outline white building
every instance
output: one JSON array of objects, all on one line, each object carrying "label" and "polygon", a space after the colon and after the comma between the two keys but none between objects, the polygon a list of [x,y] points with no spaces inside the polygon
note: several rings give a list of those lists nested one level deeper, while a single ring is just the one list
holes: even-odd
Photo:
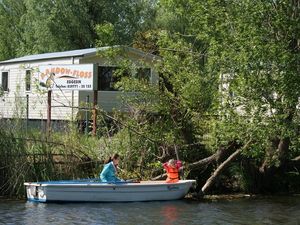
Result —
[{"label": "white building", "polygon": [[[114,109],[125,110],[120,99],[121,92],[114,89],[112,84],[114,80],[112,76],[114,70],[118,65],[121,60],[128,59],[138,65],[138,70],[142,76],[148,76],[151,83],[158,83],[158,75],[153,69],[155,56],[133,48],[121,46],[94,48],[60,52],[32,55],[17,58],[0,62],[0,83],[4,92],[0,100],[0,118],[13,118],[17,117],[32,120],[47,120],[47,94],[39,91],[40,90],[33,78],[34,71],[41,66],[48,65],[67,65],[94,64],[97,72],[93,74],[98,78],[97,84],[98,86],[98,105],[105,111],[110,112]],[[82,103],[86,101],[86,96],[88,96],[91,103],[93,99],[93,91],[69,90],[64,91],[60,90],[52,90],[52,110],[51,120],[68,120],[75,119],[78,112],[78,108]],[[115,60],[112,60],[102,54],[97,54],[107,52],[112,49],[120,50],[120,54],[115,57]]]}]

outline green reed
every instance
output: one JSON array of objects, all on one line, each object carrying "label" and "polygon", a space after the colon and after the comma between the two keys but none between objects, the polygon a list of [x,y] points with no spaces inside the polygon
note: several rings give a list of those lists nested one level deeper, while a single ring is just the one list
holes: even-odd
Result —
[{"label": "green reed", "polygon": [[74,179],[95,177],[99,171],[99,161],[97,155],[97,140],[91,137],[87,137],[70,129],[68,132],[52,133],[50,137],[45,137],[45,135],[39,131],[24,133],[15,129],[4,129],[0,129],[0,196],[13,197],[24,197],[25,193],[24,182],[46,181],[51,180]]}]

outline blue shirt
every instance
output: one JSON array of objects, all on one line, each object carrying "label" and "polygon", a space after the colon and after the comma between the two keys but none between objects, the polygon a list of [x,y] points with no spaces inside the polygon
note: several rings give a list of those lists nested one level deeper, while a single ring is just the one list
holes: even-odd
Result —
[{"label": "blue shirt", "polygon": [[116,170],[114,164],[113,166],[113,162],[111,162],[104,165],[104,167],[100,175],[100,178],[102,182],[114,182],[121,181],[120,179],[116,177]]}]

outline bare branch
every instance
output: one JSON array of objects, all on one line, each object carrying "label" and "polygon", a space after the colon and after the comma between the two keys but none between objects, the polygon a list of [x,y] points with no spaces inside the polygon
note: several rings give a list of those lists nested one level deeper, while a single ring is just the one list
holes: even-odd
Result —
[{"label": "bare branch", "polygon": [[206,182],[204,186],[203,186],[201,190],[204,195],[209,189],[215,183],[216,179],[224,170],[231,162],[237,158],[237,157],[243,150],[248,148],[252,140],[251,138],[242,148],[240,148],[237,150],[231,155],[222,163],[221,164],[214,172],[211,176]]}]

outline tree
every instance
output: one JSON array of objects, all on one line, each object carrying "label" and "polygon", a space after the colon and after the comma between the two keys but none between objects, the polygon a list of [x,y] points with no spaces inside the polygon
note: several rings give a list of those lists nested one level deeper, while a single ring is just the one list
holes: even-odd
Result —
[{"label": "tree", "polygon": [[26,11],[24,1],[20,0],[21,1],[8,0],[0,1],[0,60],[12,58],[17,55],[17,50],[19,45],[23,40],[22,33],[23,35],[23,29],[20,23],[22,17]]},{"label": "tree", "polygon": [[91,0],[87,1],[83,0],[56,0],[58,1],[46,0],[40,1],[34,0],[14,1],[8,0],[0,1],[0,7],[1,15],[0,19],[1,23],[0,50],[3,59],[6,59],[31,54],[87,48],[96,46],[96,41],[105,36],[101,35],[101,26],[107,24],[112,24],[114,39],[103,44],[131,44],[135,33],[149,27],[155,15],[155,1],[128,1],[122,0],[118,1],[102,0],[101,1]]},{"label": "tree", "polygon": [[230,100],[227,105],[225,111],[232,111],[237,107],[241,107],[243,115],[247,117],[252,127],[251,132],[256,138],[256,144],[249,153],[253,155],[260,155],[262,162],[260,166],[260,173],[263,175],[262,184],[264,188],[271,189],[273,176],[276,171],[286,172],[283,169],[292,158],[299,155],[299,141],[297,137],[299,134],[299,98],[300,94],[299,89],[300,82],[299,73],[300,69],[299,64],[299,35],[299,20],[300,6],[298,1],[283,1],[279,2],[269,1],[244,1],[235,5],[234,11],[235,13],[235,21],[231,23],[232,28],[231,37],[232,42],[228,42],[218,43],[221,47],[221,52],[224,56],[221,62],[222,66],[222,70],[232,74],[231,78],[229,82],[230,90],[235,93],[236,97]]},{"label": "tree", "polygon": [[[166,115],[163,119],[169,118],[172,122],[172,140],[178,144],[192,146],[194,142],[200,142],[205,145],[206,149],[216,150],[225,145],[234,142],[238,145],[244,145],[249,139],[253,140],[241,152],[243,156],[240,160],[243,169],[248,174],[247,165],[251,167],[251,171],[256,171],[251,178],[258,191],[267,190],[274,190],[274,183],[280,180],[272,178],[277,172],[282,179],[287,172],[292,172],[293,168],[287,165],[299,158],[299,88],[300,84],[299,71],[299,10],[299,5],[298,1],[225,1],[212,0],[203,2],[192,1],[160,1],[159,25],[162,32],[154,32],[155,37],[146,33],[141,39],[147,38],[157,43],[145,46],[154,46],[158,48],[157,53],[163,58],[161,64],[158,68],[161,75],[162,92],[156,96],[162,104],[158,110]],[[201,129],[200,123],[211,129]],[[281,179],[282,188],[287,180]],[[162,134],[167,130],[161,130]]]}]

